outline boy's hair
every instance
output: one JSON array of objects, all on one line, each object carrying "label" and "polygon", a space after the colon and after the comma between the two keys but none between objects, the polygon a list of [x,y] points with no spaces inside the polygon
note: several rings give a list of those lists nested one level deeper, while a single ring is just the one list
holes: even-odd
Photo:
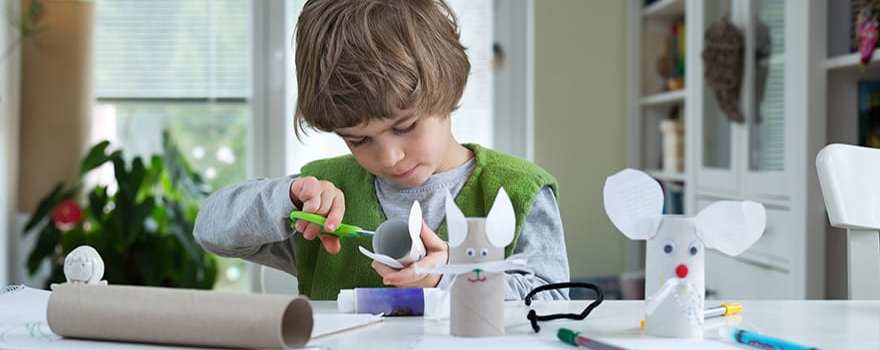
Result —
[{"label": "boy's hair", "polygon": [[297,135],[307,127],[329,132],[336,129],[360,125],[371,120],[392,118],[395,110],[414,109],[417,114],[448,114],[455,110],[464,90],[470,69],[470,64],[462,45],[455,15],[443,0],[309,0],[304,6],[297,24],[295,57],[298,92],[297,106],[294,121]]}]

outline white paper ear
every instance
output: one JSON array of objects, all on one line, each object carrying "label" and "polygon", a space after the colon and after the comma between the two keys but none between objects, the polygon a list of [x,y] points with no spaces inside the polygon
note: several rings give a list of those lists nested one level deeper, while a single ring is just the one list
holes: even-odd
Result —
[{"label": "white paper ear", "polygon": [[763,233],[766,225],[766,212],[764,206],[758,203],[750,201],[720,201],[712,204],[701,211],[696,217],[697,232],[707,247],[716,249],[728,255],[734,256],[742,253],[758,240]]},{"label": "white paper ear", "polygon": [[422,212],[418,201],[414,201],[412,205],[408,220],[408,229],[411,237],[414,241],[419,238],[423,221],[422,216]]},{"label": "white paper ear", "polygon": [[452,196],[447,191],[445,202],[446,218],[448,242],[450,247],[455,247],[461,244],[465,240],[467,233],[467,222],[464,215],[456,205]]},{"label": "white paper ear", "polygon": [[607,178],[603,189],[604,205],[607,215],[614,225],[625,235],[631,239],[638,240],[647,240],[655,235],[659,226],[662,217],[663,195],[661,188],[655,180],[643,172],[631,169],[625,169]]},{"label": "white paper ear", "polygon": [[506,246],[512,242],[514,235],[516,222],[514,209],[509,197],[503,187],[499,187],[499,189],[493,204],[487,216],[485,226],[487,237],[490,243],[495,247],[502,248]]}]

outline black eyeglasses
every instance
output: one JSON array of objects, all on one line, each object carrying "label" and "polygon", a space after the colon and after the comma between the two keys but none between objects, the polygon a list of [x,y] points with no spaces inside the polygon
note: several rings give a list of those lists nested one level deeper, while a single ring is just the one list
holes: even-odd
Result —
[{"label": "black eyeglasses", "polygon": [[577,282],[566,282],[564,283],[557,283],[540,286],[529,292],[524,299],[526,306],[531,306],[532,298],[535,294],[546,291],[570,288],[581,288],[590,289],[594,291],[596,295],[596,299],[585,308],[580,314],[568,313],[564,313],[545,315],[537,315],[534,309],[530,309],[527,316],[535,333],[541,332],[538,322],[560,319],[564,319],[583,320],[597,307],[604,301],[604,295],[600,287],[591,283]]}]

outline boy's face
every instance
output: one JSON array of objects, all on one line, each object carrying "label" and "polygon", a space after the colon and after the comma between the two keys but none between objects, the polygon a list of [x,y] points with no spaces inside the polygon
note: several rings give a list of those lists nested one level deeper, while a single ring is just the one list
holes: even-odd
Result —
[{"label": "boy's face", "polygon": [[421,185],[434,173],[451,169],[468,159],[468,150],[456,142],[451,133],[450,117],[437,115],[423,116],[416,115],[410,110],[400,110],[393,118],[372,120],[368,123],[352,127],[336,129],[336,133],[343,138],[359,164],[372,174],[385,178],[402,187],[413,187]]}]

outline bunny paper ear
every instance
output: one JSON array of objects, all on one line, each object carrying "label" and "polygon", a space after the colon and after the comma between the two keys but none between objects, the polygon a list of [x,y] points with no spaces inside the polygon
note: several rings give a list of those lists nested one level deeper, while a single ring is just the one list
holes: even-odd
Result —
[{"label": "bunny paper ear", "polygon": [[513,241],[515,230],[515,212],[509,197],[503,187],[500,187],[493,204],[486,219],[485,227],[488,240],[494,247],[503,248]]},{"label": "bunny paper ear", "polygon": [[408,220],[408,227],[410,235],[414,240],[420,236],[422,224],[423,222],[421,209],[418,201],[414,201],[412,205]]},{"label": "bunny paper ear", "polygon": [[652,178],[643,172],[631,169],[624,169],[606,179],[603,191],[605,210],[612,223],[625,235],[631,239],[638,240],[647,240],[655,235],[662,219],[663,193],[658,183]]},{"label": "bunny paper ear", "polygon": [[446,219],[448,239],[449,246],[454,247],[458,246],[465,240],[467,233],[467,222],[463,214],[455,203],[451,195],[447,191],[445,202]]},{"label": "bunny paper ear", "polygon": [[758,240],[763,234],[766,224],[766,212],[764,206],[758,203],[750,201],[720,201],[712,204],[701,211],[696,217],[697,232],[707,247],[716,249],[728,255],[734,256],[742,253]]}]

